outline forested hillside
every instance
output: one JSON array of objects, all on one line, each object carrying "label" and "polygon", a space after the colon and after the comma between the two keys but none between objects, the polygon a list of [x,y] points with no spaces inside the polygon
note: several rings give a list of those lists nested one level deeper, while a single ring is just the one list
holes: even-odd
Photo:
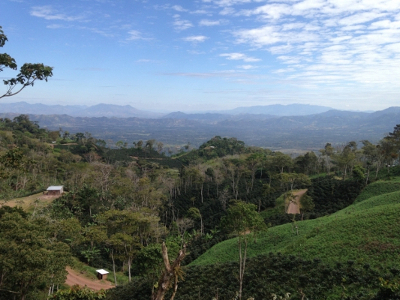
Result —
[{"label": "forested hillside", "polygon": [[[398,123],[400,119],[400,107],[392,107],[372,113],[331,110],[326,112],[310,115],[293,115],[279,116],[256,114],[225,115],[221,114],[195,114],[173,113],[162,118],[154,118],[150,119],[135,117],[118,118],[104,117],[74,117],[61,113],[50,115],[38,114],[30,115],[31,120],[38,121],[41,126],[53,130],[62,129],[71,133],[90,132],[92,136],[106,141],[109,147],[113,147],[119,141],[125,142],[131,145],[132,141],[136,141],[144,138],[163,142],[170,150],[175,152],[189,143],[192,147],[197,148],[216,135],[227,137],[235,137],[247,144],[282,151],[286,153],[297,153],[301,150],[317,151],[328,142],[335,146],[341,145],[351,141],[368,140],[375,143],[392,130],[394,122]],[[1,113],[0,117],[14,118],[19,114]]]},{"label": "forested hillside", "polygon": [[[386,251],[397,251],[397,243],[372,239],[365,244],[351,244],[348,254],[335,256],[328,250],[337,247],[342,248],[343,238],[353,225],[341,227],[345,221],[369,220],[357,226],[359,234],[366,233],[384,212],[384,207],[369,203],[371,197],[378,189],[370,188],[377,179],[389,179],[398,174],[398,162],[400,126],[376,144],[364,140],[360,148],[357,141],[350,141],[337,148],[328,142],[323,149],[295,157],[258,147],[250,147],[236,138],[216,136],[205,142],[197,149],[184,148],[177,154],[171,155],[161,142],[153,139],[117,142],[116,148],[107,148],[104,140],[93,137],[89,130],[72,134],[67,131],[42,129],[25,114],[12,119],[0,119],[1,206],[0,211],[1,238],[0,243],[0,299],[46,299],[47,295],[59,299],[66,272],[65,267],[72,264],[72,256],[91,267],[108,269],[114,284],[121,285],[119,278],[126,277],[129,284],[107,291],[107,299],[161,299],[156,295],[172,293],[178,280],[185,279],[176,291],[176,299],[212,298],[225,299],[232,299],[239,288],[236,272],[237,241],[231,239],[233,234],[238,235],[248,247],[249,261],[241,281],[243,285],[243,298],[272,299],[271,294],[292,293],[294,299],[302,299],[302,293],[315,300],[319,290],[332,294],[333,299],[374,299],[384,292],[377,283],[363,290],[358,288],[365,281],[382,277],[385,285],[397,293],[394,287],[398,265],[390,266]],[[65,194],[41,206],[36,200],[28,210],[15,207],[23,204],[23,196],[43,194],[49,185],[63,185]],[[311,246],[323,244],[318,240],[305,248],[305,239],[317,238],[326,239],[325,231],[330,231],[337,240],[322,250]],[[247,217],[239,227],[228,225],[233,213],[241,209]],[[385,220],[395,226],[397,209],[396,195],[390,197],[391,213]],[[293,274],[301,284],[282,284],[284,270]],[[341,293],[340,282],[344,277],[351,286],[352,293]],[[272,285],[256,281],[250,286],[248,275],[268,281],[273,277],[276,282]],[[397,191],[397,182],[381,188],[382,192]],[[298,205],[299,213],[287,214],[290,203]],[[256,244],[247,239],[259,230]],[[307,266],[313,266],[313,275],[303,274]],[[363,292],[366,298],[347,298],[359,292]],[[257,266],[270,271],[264,278]],[[295,196],[298,190],[307,190],[298,200]],[[393,236],[387,238],[398,239],[392,227],[388,228]],[[331,281],[324,281],[323,274],[330,274]],[[211,287],[211,275],[219,275]],[[223,249],[220,256],[213,256],[217,249]],[[350,277],[362,269],[359,278]],[[373,213],[361,209],[372,206]],[[323,224],[331,219],[329,230]],[[357,262],[357,255],[362,252],[361,260]],[[171,264],[167,263],[166,248]],[[166,280],[166,274],[175,274]]]}]

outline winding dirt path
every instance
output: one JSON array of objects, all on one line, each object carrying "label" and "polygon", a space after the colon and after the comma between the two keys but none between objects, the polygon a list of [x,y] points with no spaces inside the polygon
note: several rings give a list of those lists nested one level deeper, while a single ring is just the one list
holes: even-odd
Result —
[{"label": "winding dirt path", "polygon": [[307,189],[302,189],[304,190],[300,190],[293,193],[294,197],[294,199],[292,200],[290,200],[287,211],[287,214],[300,214],[300,199],[307,191]]},{"label": "winding dirt path", "polygon": [[66,268],[66,269],[68,273],[66,282],[65,283],[69,286],[78,285],[83,287],[85,286],[90,289],[93,290],[98,291],[102,289],[106,290],[114,287],[111,283],[107,281],[101,280],[94,281],[85,277],[81,274],[77,272],[69,267]]}]

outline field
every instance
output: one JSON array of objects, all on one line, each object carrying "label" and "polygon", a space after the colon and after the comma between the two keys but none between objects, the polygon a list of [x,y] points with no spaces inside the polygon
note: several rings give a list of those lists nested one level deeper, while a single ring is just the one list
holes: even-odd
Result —
[{"label": "field", "polygon": [[39,193],[25,197],[18,198],[7,200],[0,200],[0,207],[4,205],[6,205],[12,207],[17,207],[15,206],[21,207],[28,212],[32,212],[36,210],[34,209],[39,209],[45,207],[55,199],[56,199],[61,196],[51,196],[45,195],[42,193]]},{"label": "field", "polygon": [[[254,242],[249,244],[248,257],[253,257],[271,252],[299,256],[305,259],[319,258],[326,263],[332,264],[338,261],[354,261],[360,263],[367,263],[377,268],[394,267],[400,267],[400,263],[396,259],[400,253],[400,234],[398,230],[400,223],[400,178],[395,178],[389,181],[378,181],[368,186],[356,200],[354,204],[332,215],[316,219],[297,222],[299,233],[294,232],[292,223],[270,228]],[[218,263],[233,262],[238,260],[237,239],[231,239],[218,244],[194,261],[189,265],[210,265]]]}]

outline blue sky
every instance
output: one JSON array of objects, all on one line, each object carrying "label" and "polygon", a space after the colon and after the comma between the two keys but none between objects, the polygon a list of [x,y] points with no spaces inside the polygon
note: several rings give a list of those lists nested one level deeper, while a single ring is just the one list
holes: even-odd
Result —
[{"label": "blue sky", "polygon": [[[299,103],[324,105],[340,109],[363,110],[377,110],[400,105],[400,1],[394,0],[199,0],[195,1],[121,0],[51,0],[2,0],[0,4],[1,25],[9,40],[0,51],[8,53],[21,65],[25,62],[41,62],[54,67],[54,77],[47,83],[40,82],[13,97],[1,100],[5,102],[25,101],[30,103],[94,105],[100,103],[127,104],[140,109],[162,111],[200,111],[226,109],[244,106]],[[3,71],[0,75],[3,80],[16,73]]]}]

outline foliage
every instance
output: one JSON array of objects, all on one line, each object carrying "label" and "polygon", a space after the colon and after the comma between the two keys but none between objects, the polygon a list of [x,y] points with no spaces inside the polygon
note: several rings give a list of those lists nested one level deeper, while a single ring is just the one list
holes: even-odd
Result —
[{"label": "foliage", "polygon": [[314,217],[330,214],[340,210],[352,204],[360,193],[365,184],[361,181],[349,179],[347,180],[341,180],[331,176],[314,178],[312,181],[312,185],[309,189],[308,194],[313,199],[315,206],[313,211],[315,215]]},{"label": "foliage", "polygon": [[105,299],[106,297],[106,291],[103,290],[99,291],[93,291],[87,288],[88,287],[83,287],[83,288],[76,285],[67,290],[60,290],[50,297],[49,299],[58,300],[96,300]]},{"label": "foliage", "polygon": [[266,230],[267,228],[261,216],[255,211],[257,205],[245,203],[241,201],[236,201],[228,210],[226,216],[221,219],[221,227],[238,237],[239,263],[239,287],[238,298],[242,299],[243,280],[246,266],[248,244],[251,239],[255,239],[258,233]]},{"label": "foliage", "polygon": [[374,182],[365,187],[362,193],[356,198],[355,202],[361,202],[370,198],[374,196],[377,196],[388,193],[398,191],[400,190],[400,182],[397,182],[393,180],[391,181],[386,181],[381,180]]},{"label": "foliage", "polygon": [[60,284],[64,282],[66,278],[65,266],[69,263],[70,257],[69,247],[65,244],[54,239],[50,234],[49,227],[45,220],[41,219],[29,220],[16,210],[13,212],[8,212],[1,214],[0,223],[1,236],[0,241],[0,287],[2,291],[0,299],[9,299],[15,295],[23,299],[44,286],[49,286],[53,284]]},{"label": "foliage", "polygon": [[[0,98],[12,96],[17,94],[21,91],[28,86],[33,86],[36,80],[43,80],[47,81],[49,77],[53,76],[53,68],[39,63],[34,64],[30,63],[25,63],[20,69],[18,75],[14,78],[3,80],[5,85],[7,85],[7,91],[2,96],[0,93]],[[17,69],[17,65],[15,59],[9,55],[5,53],[0,54],[0,72],[4,70],[4,68],[9,68],[15,70]],[[0,25],[0,47],[3,47],[8,39]],[[16,91],[13,90],[18,87]]]},{"label": "foliage", "polygon": [[[399,263],[392,258],[399,254],[400,244],[396,229],[400,224],[397,216],[400,180],[379,181],[366,187],[369,170],[376,170],[378,178],[394,176],[400,168],[391,166],[379,171],[376,155],[384,144],[358,149],[353,141],[341,147],[326,146],[320,157],[311,152],[295,159],[283,153],[247,146],[237,139],[216,137],[205,143],[199,149],[183,152],[172,158],[162,154],[163,144],[152,139],[136,142],[131,149],[125,141],[118,143],[119,149],[105,148],[105,143],[94,138],[88,132],[72,134],[62,130],[49,132],[22,115],[13,119],[0,119],[0,161],[3,179],[0,183],[0,194],[5,195],[20,195],[56,184],[63,184],[67,192],[48,206],[36,210],[33,217],[18,209],[3,208],[0,212],[0,220],[19,220],[21,231],[14,236],[5,229],[2,233],[4,262],[10,261],[7,239],[22,240],[21,236],[34,236],[38,242],[30,245],[29,251],[38,251],[34,261],[39,261],[44,273],[50,274],[45,266],[52,266],[53,277],[43,276],[31,285],[26,297],[34,298],[35,293],[53,283],[61,282],[63,274],[53,262],[54,255],[69,258],[69,247],[75,256],[91,265],[114,270],[115,283],[122,284],[117,274],[128,274],[137,299],[145,299],[153,289],[161,271],[162,261],[160,242],[165,240],[172,257],[184,240],[187,244],[186,271],[201,273],[197,288],[193,274],[185,289],[185,283],[181,283],[177,297],[199,298],[205,298],[232,299],[237,291],[237,259],[245,253],[237,251],[238,242],[247,249],[246,256],[251,257],[248,267],[252,277],[263,274],[253,263],[264,265],[257,257],[270,253],[283,252],[282,258],[270,258],[282,262],[275,268],[287,277],[286,266],[292,266],[287,254],[302,258],[289,270],[294,274],[319,266],[312,264],[314,257],[319,257],[329,276],[337,261],[353,261],[359,267],[367,263],[373,268],[399,268]],[[393,289],[396,296],[396,276],[386,276],[385,271],[378,271],[387,284],[379,286],[373,276],[374,283],[362,290],[357,280],[345,289],[333,279],[334,284],[325,281],[320,274],[303,286],[294,279],[289,280],[295,288],[291,288],[270,278],[281,276],[274,272],[263,278],[275,284],[257,283],[256,287],[248,278],[249,274],[242,272],[243,296],[267,299],[290,292],[294,299],[301,299],[302,293],[315,299],[319,290],[332,299],[353,299],[363,293],[369,297],[387,294],[389,289]],[[295,188],[308,188],[307,195],[301,199],[301,211],[307,220],[303,221],[297,216],[298,235],[293,234],[290,224],[275,227],[253,239],[252,234],[266,223],[276,225],[291,222],[292,218],[285,214],[284,193],[290,192]],[[215,268],[219,276],[213,284],[208,283],[209,275]],[[108,293],[123,298],[124,286]],[[12,277],[18,283],[19,265]],[[239,236],[235,239],[226,240],[231,232]],[[40,248],[46,251],[49,262],[45,261]],[[1,262],[3,270],[10,271],[5,263]],[[54,140],[65,145],[47,144]],[[317,175],[325,169],[327,176]],[[25,263],[29,270],[36,267]],[[214,290],[208,293],[207,284]],[[311,180],[308,174],[317,174]],[[391,146],[390,138],[384,142]],[[230,199],[242,199],[238,203]],[[268,261],[267,268],[274,265]]]},{"label": "foliage", "polygon": [[[327,217],[298,222],[299,230],[299,235],[293,235],[290,224],[269,228],[268,233],[259,237],[256,244],[249,244],[248,257],[252,257],[273,251],[288,254],[298,255],[305,259],[311,259],[318,256],[327,263],[333,263],[339,260],[350,260],[368,262],[371,266],[398,267],[399,263],[394,258],[400,250],[400,245],[396,227],[400,225],[397,213],[400,208],[398,201],[400,196],[399,191],[373,197],[354,204]],[[237,242],[234,238],[216,245],[189,265],[209,265],[238,260],[238,255],[234,249]]]},{"label": "foliage", "polygon": [[[297,300],[304,299],[351,300],[374,300],[381,299],[386,300],[393,299],[383,294],[398,295],[398,283],[400,279],[398,269],[392,268],[385,269],[375,268],[366,263],[349,260],[337,261],[333,264],[326,264],[320,258],[306,259],[297,256],[268,253],[249,259],[247,265],[247,272],[244,278],[243,298],[266,299],[273,299],[273,294],[280,295],[290,294],[290,299]],[[235,274],[239,263],[220,263],[215,265],[197,266],[190,266],[185,268],[185,281],[180,283],[179,292],[174,299],[213,299],[230,300],[235,298],[237,289],[237,278]],[[144,299],[149,298],[151,291],[150,284],[144,280],[139,280],[131,284],[108,291],[107,300],[113,300]]]},{"label": "foliage", "polygon": [[204,143],[200,146],[198,150],[193,150],[190,152],[183,155],[178,156],[181,161],[187,164],[200,158],[201,159],[206,161],[215,158],[220,157],[220,158],[228,155],[232,155],[244,153],[246,149],[243,141],[238,140],[235,138],[228,138],[219,136],[215,136],[210,140]]}]

